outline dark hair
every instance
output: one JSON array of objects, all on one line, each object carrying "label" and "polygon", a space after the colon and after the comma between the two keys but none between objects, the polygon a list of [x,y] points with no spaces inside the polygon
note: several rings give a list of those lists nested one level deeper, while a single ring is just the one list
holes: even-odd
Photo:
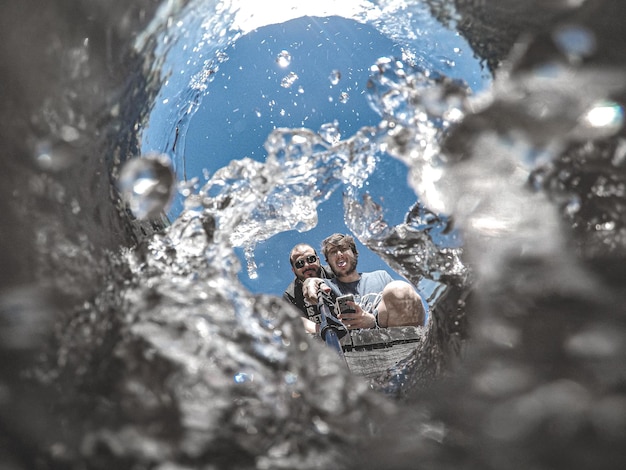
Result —
[{"label": "dark hair", "polygon": [[332,248],[337,247],[346,247],[350,249],[354,254],[356,259],[358,259],[358,251],[354,239],[351,235],[335,233],[323,240],[321,250],[325,257],[328,262],[328,253]]},{"label": "dark hair", "polygon": [[313,249],[314,254],[317,256],[317,252],[314,247],[306,243],[298,243],[298,244],[294,246],[291,250],[289,254],[289,261],[291,266],[293,267],[293,262],[292,257],[295,250],[301,247],[305,247]]}]

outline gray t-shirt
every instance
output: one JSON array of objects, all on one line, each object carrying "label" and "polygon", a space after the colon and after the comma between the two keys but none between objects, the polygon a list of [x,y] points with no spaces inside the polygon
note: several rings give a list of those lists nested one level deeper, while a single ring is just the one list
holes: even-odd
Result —
[{"label": "gray t-shirt", "polygon": [[337,296],[349,294],[353,294],[355,298],[355,302],[360,305],[363,310],[372,313],[382,299],[382,292],[385,286],[394,280],[385,270],[378,270],[367,273],[360,273],[360,279],[354,282],[344,283],[335,278],[324,280],[333,290]]}]

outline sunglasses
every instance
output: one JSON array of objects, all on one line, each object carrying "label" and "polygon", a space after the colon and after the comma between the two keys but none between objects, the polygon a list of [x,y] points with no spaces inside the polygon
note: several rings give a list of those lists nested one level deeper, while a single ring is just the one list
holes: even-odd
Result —
[{"label": "sunglasses", "polygon": [[315,263],[318,259],[319,258],[315,255],[310,255],[304,259],[300,259],[295,262],[294,265],[296,269],[300,269],[306,264],[311,264]]}]

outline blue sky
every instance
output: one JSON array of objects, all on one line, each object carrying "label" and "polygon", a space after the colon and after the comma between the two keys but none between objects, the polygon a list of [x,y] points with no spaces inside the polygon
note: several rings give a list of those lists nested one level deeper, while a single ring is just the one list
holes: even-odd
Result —
[{"label": "blue sky", "polygon": [[[381,56],[401,56],[401,47],[371,27],[340,17],[324,18],[303,17],[278,25],[265,26],[243,36],[224,51],[229,59],[222,64],[202,96],[199,107],[186,125],[184,146],[174,158],[178,179],[183,177],[182,160],[187,178],[198,176],[203,181],[203,169],[211,174],[231,160],[248,157],[261,161],[265,159],[264,140],[275,127],[305,127],[317,131],[322,124],[337,120],[343,139],[351,136],[362,126],[377,124],[381,119],[368,105],[365,92],[370,67]],[[243,268],[239,279],[249,290],[280,295],[293,277],[288,260],[288,252],[295,243],[304,242],[318,248],[323,238],[334,232],[347,232],[344,222],[340,190],[319,207],[319,225],[306,233],[285,232],[257,245],[255,253],[258,269],[258,279],[250,279]],[[453,77],[465,79],[475,91],[483,88],[485,74],[471,53],[471,49],[458,35],[441,27],[425,36],[414,45],[419,60],[428,67]],[[366,186],[376,201],[384,199],[385,217],[390,224],[401,223],[416,197],[406,183],[406,167],[394,158],[385,158]],[[143,138],[143,151],[166,151],[175,120],[185,106],[186,85],[193,70],[185,70],[169,82],[169,96],[161,96]],[[359,269],[364,270],[385,269],[398,278],[378,257],[360,244]],[[286,67],[276,60],[286,50],[292,58]],[[290,87],[280,86],[289,73],[298,76]],[[174,217],[182,207],[179,198],[169,212]],[[181,56],[172,55],[171,62],[186,63]],[[338,82],[331,80],[337,70],[341,77]]]}]

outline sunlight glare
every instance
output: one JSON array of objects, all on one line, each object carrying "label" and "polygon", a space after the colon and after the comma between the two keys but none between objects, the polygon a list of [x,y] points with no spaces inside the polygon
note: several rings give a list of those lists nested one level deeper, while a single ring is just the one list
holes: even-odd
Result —
[{"label": "sunlight glare", "polygon": [[244,34],[264,26],[282,23],[305,16],[314,16],[319,17],[338,16],[353,19],[361,22],[370,21],[380,16],[380,10],[368,0],[343,0],[339,3],[335,0],[316,0],[312,2],[304,2],[300,0],[283,0],[278,8],[268,8],[266,4],[257,0],[240,0],[233,24],[233,28],[241,30]]},{"label": "sunlight glare", "polygon": [[583,121],[588,127],[595,128],[605,128],[610,127],[618,130],[622,127],[624,118],[624,113],[622,108],[618,103],[603,101],[595,104],[583,117]]}]

